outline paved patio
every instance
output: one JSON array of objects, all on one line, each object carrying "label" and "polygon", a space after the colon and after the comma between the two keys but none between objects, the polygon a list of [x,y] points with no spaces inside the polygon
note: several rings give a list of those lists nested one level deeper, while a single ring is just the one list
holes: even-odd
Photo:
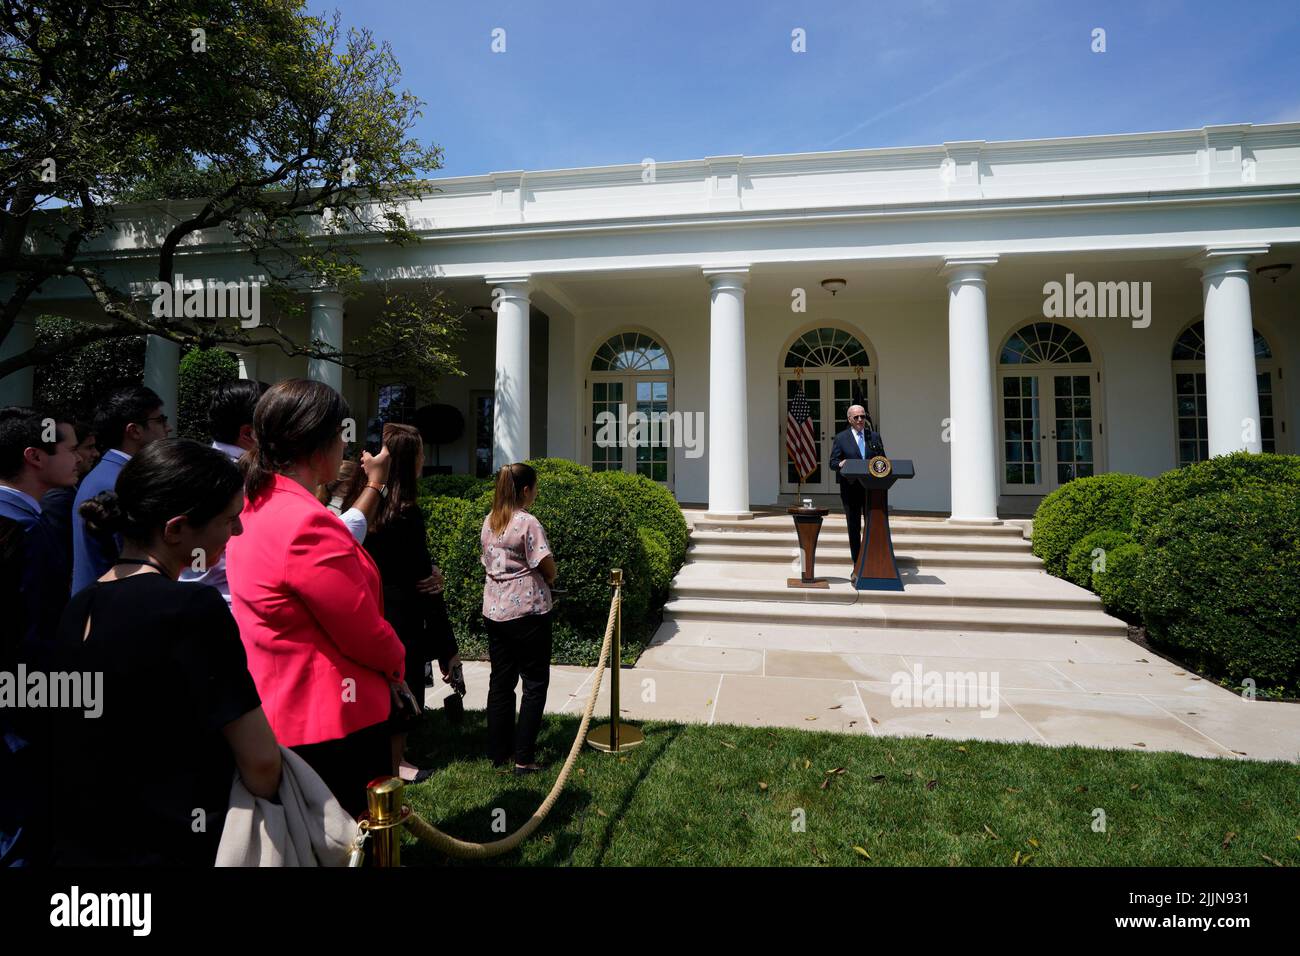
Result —
[{"label": "paved patio", "polygon": [[[1300,761],[1300,705],[1245,700],[1142,650],[1128,640],[1115,638],[906,631],[691,622],[664,625],[636,667],[622,670],[621,712],[629,719],[787,727],[857,734],[1018,741],[1057,745],[1176,751],[1203,757]],[[987,698],[946,702],[965,706],[898,706],[890,699],[900,675],[915,675],[918,664],[923,674],[973,674],[983,679]],[[553,666],[547,712],[579,714],[589,694],[592,668]],[[485,707],[489,666],[486,662],[466,662],[467,708]],[[608,677],[602,684],[597,715],[608,715]],[[439,707],[446,690],[442,684],[426,693],[430,706]]]}]

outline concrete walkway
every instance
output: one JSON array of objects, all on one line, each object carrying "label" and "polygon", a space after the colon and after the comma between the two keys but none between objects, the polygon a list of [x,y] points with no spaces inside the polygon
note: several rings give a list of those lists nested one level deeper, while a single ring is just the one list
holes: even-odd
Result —
[{"label": "concrete walkway", "polygon": [[[1203,757],[1300,761],[1300,705],[1245,700],[1147,653],[1125,638],[1046,636],[801,627],[691,622],[664,625],[635,668],[623,669],[621,711],[627,719],[785,727],[873,735],[1024,741],[1042,744],[1176,751]],[[553,669],[547,711],[579,715],[589,693],[592,669],[556,665]],[[928,674],[974,675],[985,695],[934,701],[924,693]],[[466,662],[467,708],[485,707],[489,664]],[[430,707],[439,707],[447,689],[441,684],[426,693]],[[596,715],[608,715],[608,676],[603,682]],[[918,691],[896,698],[901,682],[916,679],[920,667]]]}]

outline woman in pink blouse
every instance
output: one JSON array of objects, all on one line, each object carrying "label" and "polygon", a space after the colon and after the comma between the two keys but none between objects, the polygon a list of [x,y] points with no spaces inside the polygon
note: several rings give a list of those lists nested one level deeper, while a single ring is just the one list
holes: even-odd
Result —
[{"label": "woman in pink blouse", "polygon": [[[492,510],[484,521],[481,533],[482,560],[486,573],[482,611],[488,632],[491,667],[487,705],[489,756],[498,766],[513,756],[515,774],[538,772],[535,749],[547,692],[552,645],[550,612],[552,608],[551,588],[556,576],[555,563],[542,524],[527,511],[536,498],[537,473],[528,464],[518,463],[503,467],[498,473]],[[522,677],[523,689],[517,724],[515,718],[515,686]]]}]

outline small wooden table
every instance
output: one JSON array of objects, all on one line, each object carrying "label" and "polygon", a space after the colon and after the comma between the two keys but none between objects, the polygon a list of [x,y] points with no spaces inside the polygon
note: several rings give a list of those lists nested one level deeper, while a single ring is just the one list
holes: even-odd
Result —
[{"label": "small wooden table", "polygon": [[787,586],[793,588],[806,588],[829,589],[829,584],[825,578],[816,578],[814,573],[816,547],[823,519],[830,511],[826,508],[789,507],[787,512],[793,516],[802,556],[801,578],[787,578]]}]

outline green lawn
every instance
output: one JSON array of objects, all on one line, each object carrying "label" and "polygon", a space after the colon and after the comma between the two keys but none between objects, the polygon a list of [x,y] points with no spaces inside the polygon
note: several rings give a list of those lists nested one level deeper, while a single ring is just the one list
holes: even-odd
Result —
[{"label": "green lawn", "polygon": [[[542,827],[520,850],[491,862],[496,865],[979,865],[1010,866],[1300,865],[1300,768],[1293,764],[1200,759],[1182,755],[924,739],[867,738],[796,730],[645,723],[646,744],[622,758],[584,750],[569,784]],[[418,764],[439,769],[430,781],[407,789],[407,800],[431,823],[462,840],[492,840],[492,810],[504,809],[509,832],[523,823],[549,790],[578,725],[577,718],[546,716],[538,758],[551,764],[550,772],[522,778],[494,770],[484,757],[485,715],[470,711],[461,727],[451,726],[436,709],[411,740]],[[405,865],[435,865],[448,861],[406,835],[402,853]],[[1094,807],[1105,811],[1105,832],[1093,831]],[[792,831],[797,809],[803,811],[805,832]]]}]

